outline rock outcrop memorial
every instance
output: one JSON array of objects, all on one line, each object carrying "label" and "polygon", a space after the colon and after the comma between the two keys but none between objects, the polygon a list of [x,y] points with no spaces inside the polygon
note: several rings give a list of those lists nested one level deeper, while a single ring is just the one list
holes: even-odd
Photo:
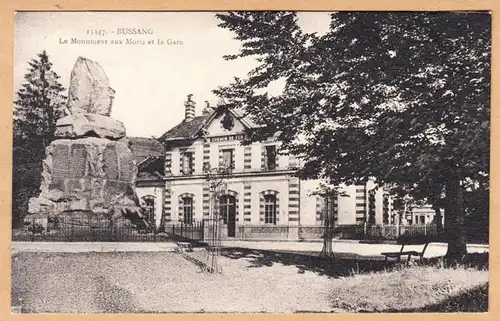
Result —
[{"label": "rock outcrop memorial", "polygon": [[30,200],[28,213],[49,217],[59,215],[96,214],[94,216],[109,219],[125,217],[132,219],[141,219],[142,213],[135,192],[135,182],[137,170],[133,160],[132,152],[124,140],[126,133],[123,123],[110,117],[115,92],[109,85],[109,81],[100,64],[79,56],[71,73],[67,109],[69,114],[57,121],[55,134],[56,138],[46,149],[46,157],[43,162],[42,182],[39,196]]}]

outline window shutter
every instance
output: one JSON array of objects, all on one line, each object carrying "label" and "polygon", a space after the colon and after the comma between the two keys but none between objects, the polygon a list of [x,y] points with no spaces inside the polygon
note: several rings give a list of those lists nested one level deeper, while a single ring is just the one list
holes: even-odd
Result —
[{"label": "window shutter", "polygon": [[233,148],[231,151],[231,169],[233,169],[234,171],[235,167],[235,151]]},{"label": "window shutter", "polygon": [[261,149],[261,170],[265,171],[266,169],[267,171],[267,162],[266,164],[267,158],[267,153],[266,146],[262,146]]},{"label": "window shutter", "polygon": [[185,175],[184,160],[185,155],[185,151],[181,151],[180,156],[180,173],[183,175]]}]

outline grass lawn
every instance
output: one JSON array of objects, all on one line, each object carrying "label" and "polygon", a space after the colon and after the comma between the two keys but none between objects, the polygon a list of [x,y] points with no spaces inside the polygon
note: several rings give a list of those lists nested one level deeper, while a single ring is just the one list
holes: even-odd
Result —
[{"label": "grass lawn", "polygon": [[[446,268],[438,266],[414,266],[406,268],[397,268],[391,271],[356,275],[336,281],[329,295],[334,305],[348,312],[358,312],[362,311],[373,312],[452,312],[456,311],[467,312],[486,312],[488,299],[488,276],[487,271],[481,271],[474,268],[457,267],[453,268]],[[473,302],[469,298],[474,298]]]},{"label": "grass lawn", "polygon": [[[446,268],[435,262],[429,262],[426,266],[386,267],[381,260],[362,260],[358,258],[341,257],[337,262],[323,260],[305,253],[295,253],[234,248],[225,250],[219,261],[224,273],[218,275],[204,274],[194,260],[205,262],[205,252],[187,252],[191,259],[187,260],[182,254],[166,252],[50,253],[17,253],[12,256],[12,306],[22,306],[23,312],[32,313],[154,313],[169,312],[173,313],[192,312],[276,312],[283,313],[306,312],[407,311],[487,311],[488,267],[467,265],[469,267]],[[473,256],[472,262],[482,262],[487,265],[487,254]]]}]

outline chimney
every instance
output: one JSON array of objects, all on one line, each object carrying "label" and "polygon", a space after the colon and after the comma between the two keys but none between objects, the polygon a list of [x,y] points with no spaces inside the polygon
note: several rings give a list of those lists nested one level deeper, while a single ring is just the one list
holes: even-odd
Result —
[{"label": "chimney", "polygon": [[202,112],[203,115],[205,116],[210,114],[213,110],[213,109],[210,105],[208,101],[205,101],[205,106]]},{"label": "chimney", "polygon": [[187,94],[187,99],[184,104],[185,106],[185,121],[188,122],[194,119],[195,115],[195,108],[196,104],[192,99],[193,94],[189,94],[188,96]]}]

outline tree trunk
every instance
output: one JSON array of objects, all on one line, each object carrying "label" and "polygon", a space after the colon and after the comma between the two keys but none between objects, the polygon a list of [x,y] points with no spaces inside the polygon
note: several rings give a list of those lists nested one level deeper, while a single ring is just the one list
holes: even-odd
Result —
[{"label": "tree trunk", "polygon": [[332,201],[329,197],[325,197],[325,205],[324,210],[325,214],[323,219],[324,221],[324,232],[323,247],[320,253],[320,257],[329,258],[334,258],[333,247],[332,249],[333,229],[333,222],[331,210],[332,206]]},{"label": "tree trunk", "polygon": [[467,254],[466,241],[466,236],[464,222],[463,192],[460,183],[460,178],[456,175],[451,175],[446,182],[446,196],[445,219],[445,235],[447,236],[448,246],[448,250],[446,256],[447,261],[452,264],[462,261],[463,256]]},{"label": "tree trunk", "polygon": [[435,211],[435,219],[434,219],[436,226],[438,234],[441,234],[443,231],[443,227],[441,210],[440,208],[436,206],[434,209]]}]

